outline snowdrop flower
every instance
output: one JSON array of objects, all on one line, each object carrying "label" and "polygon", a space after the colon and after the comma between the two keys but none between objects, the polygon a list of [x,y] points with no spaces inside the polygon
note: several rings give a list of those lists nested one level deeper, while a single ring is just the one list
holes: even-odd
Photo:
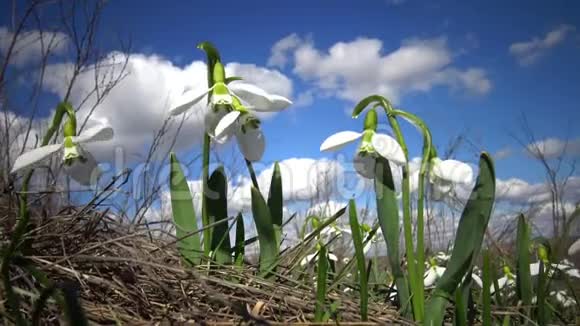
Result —
[{"label": "snowdrop flower", "polygon": [[[218,123],[214,131],[214,137],[218,139],[226,137],[231,133],[235,134],[240,150],[246,159],[250,161],[257,161],[261,159],[265,149],[265,139],[260,127],[261,122],[256,116],[249,112],[251,110],[243,105],[238,98],[234,98],[232,105],[233,110],[225,115]],[[277,105],[276,108],[282,109],[291,104],[290,100],[284,99],[284,105]]]},{"label": "snowdrop flower", "polygon": [[557,302],[560,303],[561,307],[568,308],[576,305],[576,300],[565,291],[563,290],[559,290],[557,291],[552,291],[551,290],[550,295],[555,297]]},{"label": "snowdrop flower", "polygon": [[[580,271],[573,266],[573,265],[568,262],[564,260],[557,264],[550,264],[548,275],[552,276],[555,271],[558,271],[565,274],[569,276],[569,277],[580,278]],[[539,275],[540,263],[541,262],[538,262],[530,264],[530,272],[531,276],[535,276]],[[548,267],[543,267],[546,269]]]},{"label": "snowdrop flower", "polygon": [[431,160],[431,167],[429,175],[430,181],[432,185],[432,190],[433,200],[441,200],[453,192],[455,185],[460,184],[467,185],[471,183],[473,179],[473,170],[468,164],[455,160],[442,160],[436,157]]},{"label": "snowdrop flower", "polygon": [[438,252],[435,256],[434,258],[438,261],[442,263],[446,262],[450,259],[450,255],[444,252]]},{"label": "snowdrop flower", "polygon": [[[504,266],[504,268],[503,268],[505,276],[497,280],[499,290],[501,290],[507,287],[512,287],[515,283],[515,276],[510,270],[508,266]],[[490,288],[490,294],[494,294],[496,290],[495,288],[495,284],[492,284]]]},{"label": "snowdrop flower", "polygon": [[580,253],[580,239],[578,239],[573,243],[572,243],[568,249],[568,254],[569,256],[573,256]]},{"label": "snowdrop flower", "polygon": [[67,127],[73,126],[77,123],[72,123],[68,120],[65,124],[65,135],[64,142],[60,144],[53,144],[42,146],[24,153],[16,159],[12,168],[11,173],[15,173],[22,170],[33,168],[45,160],[56,154],[61,155],[65,173],[69,175],[81,185],[91,185],[102,173],[98,167],[97,163],[93,156],[80,145],[83,144],[101,141],[106,141],[112,139],[114,133],[111,127],[104,125],[100,125],[86,130],[79,136],[69,136],[75,132],[69,133],[66,132]]},{"label": "snowdrop flower", "polygon": [[370,110],[365,117],[364,128],[363,132],[343,131],[333,134],[324,141],[320,147],[320,151],[335,151],[362,138],[361,143],[356,153],[354,160],[354,166],[357,172],[362,176],[370,179],[374,178],[375,172],[376,159],[380,156],[397,165],[403,165],[407,161],[403,150],[400,145],[395,139],[388,135],[377,133],[377,115],[374,110]]},{"label": "snowdrop flower", "polygon": [[218,61],[214,67],[213,78],[214,76],[214,85],[209,88],[188,89],[174,102],[169,111],[170,115],[179,115],[189,110],[196,104],[200,102],[211,92],[209,103],[212,108],[218,106],[232,106],[235,100],[241,101],[250,108],[255,111],[262,112],[274,112],[282,110],[292,103],[282,96],[270,94],[264,90],[252,84],[239,82],[233,82],[230,84],[225,84],[225,71],[223,65]]},{"label": "snowdrop flower", "polygon": [[434,286],[437,281],[441,278],[446,269],[446,268],[438,266],[435,264],[431,264],[431,265],[425,273],[424,278],[424,287],[426,288],[430,288]]},{"label": "snowdrop flower", "polygon": [[[308,264],[313,261],[317,261],[318,259],[318,252],[308,255],[302,259],[300,265],[303,266],[307,265]],[[328,259],[336,262],[339,259],[332,253],[328,253]]]}]

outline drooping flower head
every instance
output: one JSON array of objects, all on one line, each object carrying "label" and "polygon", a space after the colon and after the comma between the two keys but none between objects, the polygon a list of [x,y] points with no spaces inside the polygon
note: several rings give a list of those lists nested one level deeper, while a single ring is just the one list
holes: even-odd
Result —
[{"label": "drooping flower head", "polygon": [[336,151],[349,144],[361,139],[361,141],[354,158],[354,166],[357,172],[362,176],[369,179],[374,178],[376,162],[377,158],[382,157],[397,165],[403,165],[406,161],[405,155],[399,143],[392,137],[388,135],[377,133],[377,115],[374,109],[367,112],[364,123],[363,132],[345,131],[339,132],[332,135],[325,140],[320,147],[320,151]]},{"label": "drooping flower head", "polygon": [[441,200],[445,197],[454,193],[456,185],[469,185],[473,179],[473,169],[467,164],[457,160],[442,160],[437,157],[433,157],[430,162],[431,167],[429,175],[429,179],[432,186],[432,196],[434,200]]},{"label": "drooping flower head", "polygon": [[178,115],[187,111],[209,95],[209,108],[205,118],[206,131],[216,142],[224,143],[232,134],[236,136],[240,149],[246,159],[250,161],[256,161],[261,159],[265,148],[265,140],[260,128],[260,121],[253,112],[278,112],[293,104],[290,100],[282,96],[271,94],[252,84],[235,81],[228,83],[225,74],[225,70],[221,62],[217,61],[214,65],[212,77],[213,85],[206,89],[187,90],[172,106],[170,110],[170,115]]},{"label": "drooping flower head", "polygon": [[90,185],[95,183],[102,173],[96,161],[89,151],[85,150],[82,145],[87,143],[111,140],[114,133],[111,127],[103,124],[90,128],[83,132],[81,136],[76,136],[76,119],[70,118],[64,123],[63,130],[64,139],[63,143],[42,146],[24,153],[17,158],[14,163],[12,168],[11,173],[15,173],[24,170],[33,168],[47,159],[56,154],[61,153],[63,167],[65,172],[69,175],[81,185]]}]

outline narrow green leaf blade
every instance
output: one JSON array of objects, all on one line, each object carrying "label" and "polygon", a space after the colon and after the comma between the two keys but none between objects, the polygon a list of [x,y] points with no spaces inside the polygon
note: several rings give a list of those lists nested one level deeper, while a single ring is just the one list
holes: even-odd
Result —
[{"label": "narrow green leaf blade", "polygon": [[[197,220],[193,204],[193,201],[186,177],[184,175],[179,162],[174,153],[170,153],[170,193],[173,216],[173,220],[176,230],[176,237],[180,239],[177,243],[178,249],[183,258],[185,263],[189,265],[198,264],[201,258],[201,251],[200,236],[197,232]],[[195,234],[187,236],[193,233]]]},{"label": "narrow green leaf blade", "polygon": [[491,280],[492,276],[491,269],[492,269],[488,250],[483,255],[482,285],[483,289],[482,290],[482,320],[483,326],[492,326],[491,305],[491,291],[490,291],[492,284]]},{"label": "narrow green leaf blade", "polygon": [[530,251],[529,253],[530,244],[529,229],[523,214],[520,214],[518,218],[518,225],[516,243],[517,260],[516,273],[516,285],[518,296],[525,306],[531,305],[532,297],[532,284],[530,270]]},{"label": "narrow green leaf blade", "polygon": [[326,247],[322,244],[318,254],[318,260],[317,283],[316,305],[315,308],[315,322],[322,322],[324,317],[325,309],[326,287],[327,276],[328,268],[328,261]]},{"label": "narrow green leaf blade", "polygon": [[432,296],[428,302],[424,320],[425,324],[441,325],[443,319],[446,306],[465,275],[472,269],[475,258],[478,256],[492,211],[495,195],[495,174],[493,162],[490,156],[485,152],[480,156],[479,169],[479,175],[473,190],[462,214],[457,230],[451,257],[446,270],[437,284]]},{"label": "narrow green leaf blade", "polygon": [[[213,172],[208,181],[208,189],[209,191],[206,198],[208,210],[208,214],[210,219],[210,224],[212,224],[228,218],[227,213],[227,179],[223,168],[221,165]],[[228,223],[221,223],[213,227],[211,234],[211,249],[218,264],[231,264],[231,247],[229,233]]]},{"label": "narrow green leaf blade", "polygon": [[368,286],[366,269],[365,264],[366,266],[363,243],[360,226],[358,220],[357,211],[355,202],[352,198],[349,202],[349,219],[357,264],[358,270],[358,277],[360,289],[360,306],[361,320],[366,321],[368,317]]},{"label": "narrow green leaf blade", "polygon": [[278,246],[280,245],[282,234],[283,208],[283,197],[282,178],[278,162],[276,162],[273,170],[269,192],[268,201],[268,205],[271,215],[277,242]]},{"label": "narrow green leaf blade", "polygon": [[387,246],[387,252],[389,264],[397,287],[397,293],[399,297],[399,301],[402,305],[402,313],[410,318],[410,309],[404,304],[410,301],[407,281],[400,265],[400,250],[399,246],[400,240],[400,227],[399,208],[391,169],[388,160],[379,157],[376,166],[375,183],[376,203],[378,220]]},{"label": "narrow green leaf blade", "polygon": [[234,253],[234,263],[238,266],[242,266],[244,261],[245,247],[245,229],[243,217],[241,213],[239,213],[236,220],[236,235]]},{"label": "narrow green leaf blade", "polygon": [[254,187],[251,188],[252,211],[257,231],[260,250],[260,264],[259,269],[261,273],[268,274],[275,266],[278,256],[279,249],[277,243],[271,216],[269,209],[260,191]]}]

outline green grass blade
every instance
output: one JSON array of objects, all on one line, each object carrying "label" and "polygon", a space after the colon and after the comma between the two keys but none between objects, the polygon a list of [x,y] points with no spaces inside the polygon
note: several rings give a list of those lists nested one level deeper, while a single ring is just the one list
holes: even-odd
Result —
[{"label": "green grass blade", "polygon": [[362,321],[366,321],[368,317],[368,284],[366,276],[365,259],[363,248],[363,244],[360,226],[358,220],[355,201],[352,198],[349,202],[349,219],[357,264],[358,276],[360,291],[360,312]]},{"label": "green grass blade", "polygon": [[[227,211],[227,180],[222,165],[213,172],[208,181],[208,189],[209,191],[206,198],[210,223],[215,223],[228,218]],[[213,227],[211,234],[211,250],[215,259],[218,264],[231,264],[231,248],[228,223],[221,223]]]},{"label": "green grass blade", "polygon": [[424,320],[426,325],[440,325],[443,320],[446,306],[463,278],[472,268],[475,259],[479,253],[490,217],[493,206],[495,194],[495,173],[492,158],[486,153],[482,153],[479,164],[479,175],[473,190],[462,214],[457,230],[451,257],[445,272],[437,283],[436,288],[428,302]]},{"label": "green grass blade", "polygon": [[282,234],[283,208],[283,197],[282,178],[278,162],[275,162],[274,169],[272,175],[268,199],[267,203],[269,208],[273,224],[276,237],[277,244],[280,245]]},{"label": "green grass blade", "polygon": [[315,313],[315,322],[322,322],[324,317],[325,309],[326,287],[327,276],[328,268],[328,261],[326,249],[325,245],[321,245],[321,247],[318,253],[318,262],[317,281],[317,285]]},{"label": "green grass blade", "polygon": [[245,247],[245,229],[243,217],[241,213],[239,213],[236,220],[236,235],[234,251],[234,264],[237,266],[242,266],[244,261]]},{"label": "green grass blade", "polygon": [[491,291],[490,291],[492,283],[491,280],[491,265],[490,260],[489,253],[487,250],[483,255],[482,285],[482,320],[483,326],[492,326],[491,305]]},{"label": "green grass blade", "polygon": [[[186,177],[184,175],[179,162],[174,153],[170,153],[170,189],[171,203],[173,215],[173,220],[176,230],[176,237],[180,239],[177,243],[177,247],[185,263],[189,265],[198,264],[201,258],[201,247],[200,236],[197,232],[197,220],[193,204],[193,201]],[[196,233],[189,236],[186,235]]]},{"label": "green grass blade", "polygon": [[278,258],[279,248],[277,243],[270,212],[268,207],[260,191],[253,186],[251,190],[252,211],[257,231],[260,250],[260,264],[259,269],[262,274],[268,274],[274,267]]},{"label": "green grass blade", "polygon": [[397,201],[395,188],[391,170],[388,160],[380,158],[377,162],[376,167],[375,187],[377,212],[378,219],[387,247],[388,260],[397,288],[399,300],[402,303],[403,315],[410,317],[412,312],[403,303],[409,302],[408,284],[400,265],[400,250],[399,246],[400,236],[400,229],[399,206]]},{"label": "green grass blade", "polygon": [[517,278],[516,281],[516,285],[518,296],[525,306],[530,306],[532,302],[532,284],[530,270],[530,242],[529,229],[524,217],[521,213],[518,218],[518,225],[516,243],[517,260],[516,273]]}]

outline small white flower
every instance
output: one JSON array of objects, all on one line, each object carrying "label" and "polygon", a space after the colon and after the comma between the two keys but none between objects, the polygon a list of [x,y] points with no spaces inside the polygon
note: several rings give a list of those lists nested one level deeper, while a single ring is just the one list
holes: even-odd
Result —
[{"label": "small white flower", "polygon": [[[507,287],[510,287],[516,284],[513,278],[511,277],[505,276],[503,277],[498,279],[497,281],[499,290],[501,290]],[[490,294],[494,294],[496,290],[495,289],[494,285],[493,283],[490,287]]]},{"label": "small white flower", "polygon": [[471,183],[473,179],[473,170],[468,164],[455,160],[442,160],[438,158],[431,159],[431,167],[429,175],[432,188],[432,194],[433,200],[441,200],[445,197],[453,193],[455,185],[461,184],[463,185],[467,185]]},{"label": "small white flower", "polygon": [[557,302],[560,303],[561,307],[568,308],[576,305],[576,300],[565,291],[563,290],[559,290],[557,291],[552,291],[551,290],[550,295],[555,297]]},{"label": "small white flower", "polygon": [[370,179],[374,178],[376,161],[378,155],[397,165],[403,165],[406,161],[404,153],[399,143],[393,138],[387,135],[378,133],[372,130],[368,129],[360,133],[352,131],[344,131],[333,134],[324,141],[320,147],[320,151],[335,151],[362,138],[361,144],[356,153],[354,160],[354,166],[357,172],[362,176]]},{"label": "small white flower", "polygon": [[[303,266],[307,265],[308,264],[314,260],[315,262],[318,261],[318,253],[314,253],[308,255],[302,259],[300,265]],[[332,253],[328,253],[328,259],[336,262],[339,259]]]},{"label": "small white flower", "polygon": [[15,173],[22,170],[33,168],[41,162],[58,153],[62,153],[62,159],[64,166],[64,171],[81,185],[89,185],[94,183],[102,173],[98,167],[97,163],[92,155],[87,151],[82,148],[81,144],[102,141],[106,141],[112,139],[114,133],[112,127],[101,125],[86,130],[82,135],[65,137],[64,142],[60,144],[53,144],[40,147],[24,153],[16,159],[12,168],[11,173]]},{"label": "small white flower", "polygon": [[573,243],[572,243],[568,249],[568,255],[570,256],[574,256],[579,253],[580,253],[580,239],[578,239]]},{"label": "small white flower", "polygon": [[446,269],[446,268],[438,266],[430,266],[426,272],[425,271],[424,280],[424,287],[427,288],[433,287],[437,281],[441,278]]},{"label": "small white flower", "polygon": [[[569,276],[569,277],[580,278],[580,271],[573,266],[572,264],[565,260],[564,260],[557,264],[550,264],[550,267],[548,273],[551,276],[555,270],[565,274]],[[539,275],[540,262],[530,264],[530,272],[531,276],[535,276]],[[546,269],[548,268],[544,267],[546,271]]]},{"label": "small white flower", "polygon": [[443,263],[448,261],[450,259],[450,255],[444,252],[438,252],[435,256],[434,258],[438,261]]}]

